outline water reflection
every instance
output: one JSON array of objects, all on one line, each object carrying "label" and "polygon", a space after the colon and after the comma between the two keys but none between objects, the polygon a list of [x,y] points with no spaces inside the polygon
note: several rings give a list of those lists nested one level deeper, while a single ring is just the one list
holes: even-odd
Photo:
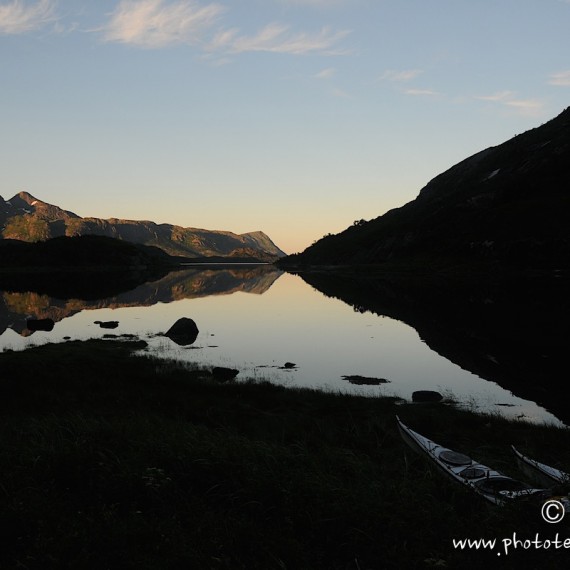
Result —
[{"label": "water reflection", "polygon": [[[109,275],[101,274],[90,286],[89,298],[62,295],[57,293],[53,296],[49,294],[38,292],[46,289],[45,284],[29,277],[27,286],[25,279],[21,278],[14,290],[4,290],[0,299],[0,335],[9,328],[21,335],[26,337],[41,329],[30,325],[30,323],[52,321],[57,323],[84,310],[111,309],[130,307],[146,307],[161,303],[170,303],[181,300],[242,292],[261,294],[267,291],[282,272],[269,265],[234,267],[226,269],[213,269],[198,267],[171,272],[157,280],[143,283],[129,290],[110,296],[104,295],[109,288]],[[96,285],[100,285],[101,295],[96,295]],[[96,321],[102,328],[106,328],[100,321]]]},{"label": "water reflection", "polygon": [[[416,390],[436,390],[479,409],[540,421],[551,421],[555,418],[533,403],[537,402],[570,424],[570,414],[562,403],[565,390],[562,374],[564,351],[568,343],[566,285],[560,281],[547,287],[533,281],[525,284],[477,282],[461,283],[449,280],[424,282],[411,279],[356,279],[354,275],[314,273],[298,275],[284,274],[272,266],[231,267],[227,268],[195,267],[170,273],[103,298],[56,297],[39,290],[7,289],[0,296],[0,349],[22,349],[35,344],[111,336],[138,336],[147,340],[150,350],[166,356],[240,370],[240,377],[252,376],[290,385],[353,392],[366,395],[396,395],[409,399]],[[181,346],[163,335],[180,318],[192,319],[197,325],[196,338]],[[30,327],[31,322],[50,323],[56,323],[51,331]]]},{"label": "water reflection", "polygon": [[299,274],[309,284],[324,294],[342,300],[361,313],[369,312],[390,317],[406,323],[418,331],[421,338],[432,350],[480,377],[495,382],[518,396],[540,403],[570,425],[570,412],[564,398],[568,392],[565,370],[570,339],[570,303],[568,295],[569,283],[558,275],[497,276],[462,279],[451,277],[422,279],[394,275],[374,279],[330,272],[309,272]]}]

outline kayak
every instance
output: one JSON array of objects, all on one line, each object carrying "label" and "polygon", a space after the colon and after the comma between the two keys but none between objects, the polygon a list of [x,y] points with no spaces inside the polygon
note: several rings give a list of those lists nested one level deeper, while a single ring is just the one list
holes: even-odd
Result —
[{"label": "kayak", "polygon": [[414,431],[407,426],[396,416],[399,430],[402,437],[413,449],[425,455],[443,472],[457,482],[467,487],[493,504],[501,505],[509,500],[530,497],[545,498],[551,494],[547,489],[540,489],[534,488],[527,484],[507,476],[476,461],[470,457],[447,448],[440,445]]},{"label": "kayak", "polygon": [[548,485],[570,483],[570,474],[563,471],[539,462],[523,454],[516,449],[515,446],[511,446],[514,453],[517,458],[520,469],[527,475],[541,484]]}]

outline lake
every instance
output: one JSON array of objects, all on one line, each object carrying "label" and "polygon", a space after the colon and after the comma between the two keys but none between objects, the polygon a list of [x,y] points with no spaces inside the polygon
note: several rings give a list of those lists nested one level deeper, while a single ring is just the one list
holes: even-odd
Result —
[{"label": "lake", "polygon": [[[460,342],[460,335],[448,330],[453,326],[437,320],[445,311],[432,301],[420,303],[407,289],[401,300],[393,300],[387,290],[373,292],[374,303],[381,299],[385,306],[366,305],[367,285],[336,283],[329,276],[316,277],[284,273],[271,266],[194,267],[172,273],[107,298],[60,298],[39,288],[28,291],[3,291],[0,300],[0,350],[21,350],[48,342],[65,342],[65,337],[81,340],[112,335],[135,335],[149,342],[148,351],[163,357],[175,358],[210,366],[224,366],[240,369],[239,377],[262,378],[289,386],[299,386],[369,395],[393,395],[409,400],[415,390],[435,390],[472,409],[520,418],[533,422],[563,425],[556,406],[538,405],[506,381],[504,369],[498,370],[495,382],[492,372],[504,358],[488,347],[481,348],[481,335],[474,334],[472,342]],[[200,331],[193,345],[182,347],[161,335],[182,316],[194,319]],[[27,318],[51,318],[56,322],[52,331],[29,331]],[[358,376],[390,381],[379,385],[356,385],[342,376]],[[101,328],[96,322],[118,321],[118,326],[112,330]],[[295,368],[284,369],[286,362],[295,363]],[[520,350],[523,361],[527,351]],[[434,313],[426,313],[431,306]]]}]

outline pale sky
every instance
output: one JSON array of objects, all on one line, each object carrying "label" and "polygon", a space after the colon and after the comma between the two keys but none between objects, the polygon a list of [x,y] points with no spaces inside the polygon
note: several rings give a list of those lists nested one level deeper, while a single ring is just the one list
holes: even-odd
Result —
[{"label": "pale sky", "polygon": [[546,122],[570,104],[570,0],[50,0],[0,0],[0,194],[5,200],[22,190],[84,216],[138,219],[237,232],[264,230],[286,253],[298,252],[326,233],[340,231],[357,219],[370,219],[413,199],[430,179],[471,154]]}]

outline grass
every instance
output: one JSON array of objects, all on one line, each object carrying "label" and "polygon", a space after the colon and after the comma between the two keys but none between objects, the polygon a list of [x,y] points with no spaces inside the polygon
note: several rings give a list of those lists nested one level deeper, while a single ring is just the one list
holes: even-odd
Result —
[{"label": "grass", "polygon": [[0,568],[58,569],[286,569],[477,568],[500,560],[503,568],[528,567],[567,568],[567,551],[520,549],[498,559],[497,552],[454,550],[452,538],[523,538],[570,537],[568,526],[543,524],[536,506],[492,507],[432,470],[426,461],[404,445],[395,428],[395,414],[429,438],[471,455],[511,475],[519,475],[507,450],[511,443],[545,461],[570,465],[570,435],[564,430],[482,416],[440,405],[397,405],[392,398],[369,398],[286,388],[262,382],[216,383],[203,371],[177,362],[165,367],[149,357],[131,355],[141,343],[90,341],[38,347],[28,352],[0,354]]}]

